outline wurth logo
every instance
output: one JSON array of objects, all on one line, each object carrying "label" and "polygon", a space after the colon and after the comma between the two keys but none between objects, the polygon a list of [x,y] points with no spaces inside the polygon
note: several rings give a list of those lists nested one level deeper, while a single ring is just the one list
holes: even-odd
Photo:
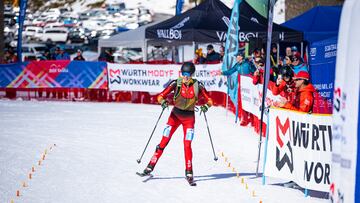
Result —
[{"label": "wurth logo", "polygon": [[287,165],[291,173],[292,173],[294,168],[293,165],[293,155],[290,140],[290,125],[289,118],[287,118],[283,126],[279,118],[280,117],[276,117],[276,139],[277,143],[276,150],[276,166],[279,171],[283,168],[285,164]]},{"label": "wurth logo", "polygon": [[120,74],[120,69],[115,69],[117,70],[110,69],[110,77],[113,77],[121,75]]}]

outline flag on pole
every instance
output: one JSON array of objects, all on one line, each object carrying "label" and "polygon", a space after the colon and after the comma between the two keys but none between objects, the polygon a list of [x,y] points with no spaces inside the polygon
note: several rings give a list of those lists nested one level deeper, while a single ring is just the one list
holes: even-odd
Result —
[{"label": "flag on pole", "polygon": [[[228,26],[227,39],[225,45],[225,52],[223,60],[222,69],[222,71],[224,71],[232,68],[236,63],[236,55],[238,51],[239,47],[239,29],[240,31],[239,22],[239,4],[243,1],[241,0],[235,0],[234,3],[231,16],[229,25]],[[227,77],[228,94],[229,96],[236,108],[236,121],[238,117],[238,76],[237,74],[233,74]]]},{"label": "flag on pole", "polygon": [[256,172],[256,176],[258,176],[260,157],[261,149],[263,125],[262,125],[264,118],[264,111],[266,107],[265,105],[265,101],[267,93],[268,85],[270,77],[270,51],[272,35],[273,19],[273,12],[275,1],[276,0],[269,0],[268,9],[268,23],[267,36],[266,57],[266,63],[264,75],[262,100],[261,109],[260,128],[260,132],[258,148],[258,155]]},{"label": "flag on pole", "polygon": [[17,45],[17,56],[20,63],[22,60],[22,32],[25,18],[26,14],[27,4],[27,0],[20,0],[20,4],[19,21],[19,25]]}]

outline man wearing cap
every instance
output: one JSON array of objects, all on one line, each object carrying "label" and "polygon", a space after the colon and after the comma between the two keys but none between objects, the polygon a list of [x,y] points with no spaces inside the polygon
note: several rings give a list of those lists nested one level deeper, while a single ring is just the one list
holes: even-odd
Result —
[{"label": "man wearing cap", "polygon": [[281,107],[288,109],[300,111],[305,112],[312,112],[313,105],[314,101],[314,94],[316,90],[315,89],[312,84],[309,83],[309,73],[305,71],[301,71],[297,73],[294,76],[293,80],[295,84],[295,99],[292,101],[287,101],[285,98],[283,101],[279,102],[278,106]]},{"label": "man wearing cap", "polygon": [[85,59],[82,55],[82,51],[79,49],[77,51],[77,55],[76,56],[73,60],[81,61],[85,61]]},{"label": "man wearing cap", "polygon": [[222,71],[222,75],[226,75],[227,76],[231,75],[237,71],[239,75],[246,75],[253,74],[255,70],[255,68],[251,66],[248,60],[246,59],[245,58],[245,54],[243,50],[239,50],[237,54],[236,55],[236,59],[237,63],[231,68],[223,72]]},{"label": "man wearing cap", "polygon": [[292,55],[295,55],[296,52],[298,52],[298,48],[296,46],[292,46],[291,49]]},{"label": "man wearing cap", "polygon": [[[236,59],[237,63],[231,68],[223,72],[221,72],[222,74],[227,76],[231,75],[237,71],[238,74],[241,75],[248,75],[253,74],[255,70],[254,66],[251,66],[248,60],[246,58],[245,60],[245,55],[243,50],[239,50],[237,54],[236,55]],[[241,109],[241,101],[240,90],[239,86],[241,85],[237,85],[238,93],[239,108],[241,119],[242,120],[240,124],[242,126],[247,126],[250,121],[249,119],[250,115],[249,113]]]},{"label": "man wearing cap", "polygon": [[220,62],[221,59],[221,55],[219,53],[215,52],[214,48],[212,44],[209,44],[207,47],[207,51],[206,62],[218,62],[216,61]]}]

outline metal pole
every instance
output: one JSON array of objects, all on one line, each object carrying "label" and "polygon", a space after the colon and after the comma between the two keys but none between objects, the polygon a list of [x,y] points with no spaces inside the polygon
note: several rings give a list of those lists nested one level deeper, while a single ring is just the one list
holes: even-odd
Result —
[{"label": "metal pole", "polygon": [[218,159],[216,156],[212,140],[210,132],[208,123],[207,119],[206,114],[207,113],[203,112],[204,113],[204,117],[206,122],[208,132],[211,144],[214,157],[214,160],[217,161]]},{"label": "metal pole", "polygon": [[165,109],[166,108],[163,108],[159,117],[155,125],[150,137],[149,138],[146,145],[140,158],[138,160],[137,158],[137,163],[140,164],[141,162],[141,160],[145,152],[152,137],[156,128],[161,117]]},{"label": "metal pole", "polygon": [[268,27],[267,40],[266,61],[266,65],[264,73],[263,91],[261,109],[260,129],[260,133],[258,147],[258,154],[256,172],[256,177],[258,177],[259,166],[261,149],[262,140],[263,120],[264,113],[265,107],[265,102],[267,90],[270,74],[270,55],[271,37],[272,33],[273,17],[273,10],[275,2],[275,0],[269,0],[268,3]]}]

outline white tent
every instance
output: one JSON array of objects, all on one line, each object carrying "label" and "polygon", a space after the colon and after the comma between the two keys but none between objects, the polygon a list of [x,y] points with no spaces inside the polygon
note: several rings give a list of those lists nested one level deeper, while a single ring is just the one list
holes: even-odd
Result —
[{"label": "white tent", "polygon": [[111,38],[105,39],[100,39],[98,44],[98,48],[99,54],[102,47],[117,47],[138,48],[142,48],[143,56],[143,57],[146,61],[147,56],[146,55],[147,46],[147,42],[145,38],[145,29],[149,26],[154,25],[152,24],[148,24],[135,29],[120,33],[110,37]]},{"label": "white tent", "polygon": [[145,31],[147,27],[148,27],[156,24],[160,22],[155,22],[157,23],[153,23],[141,26],[140,27],[136,29],[123,32],[110,37],[111,38],[105,39],[100,39],[98,45],[98,54],[100,54],[101,48],[106,47],[108,48],[113,47],[139,48],[142,48],[143,56],[144,61],[147,61],[147,49],[148,45],[159,46],[176,46],[186,44],[191,44],[191,42],[181,42],[164,40],[160,40],[146,39],[145,36]]}]

